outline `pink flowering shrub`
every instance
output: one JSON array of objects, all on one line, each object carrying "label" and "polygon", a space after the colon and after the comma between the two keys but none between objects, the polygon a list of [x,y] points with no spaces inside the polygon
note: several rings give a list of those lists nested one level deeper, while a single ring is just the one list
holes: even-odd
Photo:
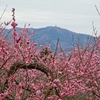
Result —
[{"label": "pink flowering shrub", "polygon": [[81,48],[79,45],[71,50],[71,51],[65,54],[63,51],[59,53],[57,51],[53,52],[50,51],[50,47],[44,47],[44,49],[36,49],[37,45],[36,43],[31,43],[30,40],[30,36],[28,36],[28,28],[24,27],[19,33],[16,31],[16,27],[18,24],[16,23],[15,16],[15,10],[13,7],[12,12],[13,12],[12,19],[13,20],[6,24],[4,23],[6,25],[12,24],[11,25],[13,29],[12,37],[8,40],[6,40],[3,36],[3,31],[2,24],[0,24],[0,100],[100,100],[100,42],[99,38],[94,38],[94,43],[85,47]]}]

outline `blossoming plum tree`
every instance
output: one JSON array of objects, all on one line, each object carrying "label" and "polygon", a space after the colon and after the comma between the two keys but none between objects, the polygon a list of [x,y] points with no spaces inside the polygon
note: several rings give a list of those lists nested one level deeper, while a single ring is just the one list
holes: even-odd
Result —
[{"label": "blossoming plum tree", "polygon": [[13,30],[12,32],[12,36],[10,39],[6,40],[3,36],[3,32],[2,23],[0,25],[0,100],[100,100],[100,39],[96,37],[94,37],[94,41],[92,45],[88,44],[86,47],[82,47],[78,45],[75,47],[69,52],[65,54],[63,51],[59,53],[56,48],[56,52],[51,52],[49,46],[47,46],[42,49],[36,49],[37,45],[36,43],[31,43],[30,38],[32,37],[28,35],[28,28],[25,27],[18,33],[16,29],[17,24],[15,18],[15,10],[13,7],[12,11],[13,15],[11,16],[13,17],[11,21],[3,24],[7,25],[11,24]]}]

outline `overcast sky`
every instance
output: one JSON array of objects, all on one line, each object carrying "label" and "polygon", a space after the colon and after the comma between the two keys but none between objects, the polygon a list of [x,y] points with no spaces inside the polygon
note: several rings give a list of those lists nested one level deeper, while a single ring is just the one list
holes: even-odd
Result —
[{"label": "overcast sky", "polygon": [[18,24],[18,27],[24,27],[25,22],[27,26],[29,23],[30,25],[30,27],[36,28],[40,28],[48,26],[55,26],[55,25],[59,27],[65,28],[72,31],[80,33],[89,34],[93,35],[92,34],[92,29],[93,31],[92,24],[92,20],[94,23],[94,25],[98,31],[98,34],[100,34],[100,17],[98,14],[94,5],[96,5],[100,11],[100,0],[0,0],[0,15],[1,15],[6,5],[8,5],[6,12],[5,12],[3,17],[1,21],[0,19],[0,22],[7,21],[8,21],[11,19],[12,15],[11,9],[14,8],[16,9],[16,20]]}]

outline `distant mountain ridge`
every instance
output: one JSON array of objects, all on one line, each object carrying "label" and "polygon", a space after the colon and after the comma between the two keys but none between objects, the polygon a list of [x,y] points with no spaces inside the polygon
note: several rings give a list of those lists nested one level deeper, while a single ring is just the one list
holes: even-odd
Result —
[{"label": "distant mountain ridge", "polygon": [[[59,42],[61,46],[62,49],[66,50],[73,47],[73,42],[78,43],[76,44],[81,43],[79,44],[85,46],[88,40],[89,39],[93,40],[93,36],[79,33],[73,32],[69,30],[65,29],[55,26],[47,26],[49,27],[39,28],[37,29],[33,28],[29,28],[28,34],[30,35],[31,31],[33,31],[34,29],[35,33],[33,36],[32,38],[31,36],[31,40],[34,40],[34,42],[44,45],[46,45],[50,44],[51,48],[51,50],[53,50],[54,52],[55,49],[58,38],[59,38]],[[5,29],[5,32],[3,33],[7,33],[9,30],[10,29]],[[20,28],[16,28],[17,31],[19,31],[22,29]],[[11,32],[8,36],[8,38],[11,36]]]}]

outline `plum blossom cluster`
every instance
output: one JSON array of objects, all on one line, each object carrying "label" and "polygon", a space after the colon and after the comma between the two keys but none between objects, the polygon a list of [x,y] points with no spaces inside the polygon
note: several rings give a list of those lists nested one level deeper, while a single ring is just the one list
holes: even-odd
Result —
[{"label": "plum blossom cluster", "polygon": [[100,41],[99,39],[94,39],[94,43],[85,47],[81,48],[82,47],[78,46],[74,48],[69,52],[65,54],[62,50],[60,53],[56,51],[52,53],[49,46],[47,46],[42,49],[37,49],[37,43],[32,43],[30,39],[32,38],[28,34],[28,28],[25,27],[18,32],[16,31],[16,27],[18,24],[16,23],[15,16],[15,10],[14,8],[12,9],[13,15],[11,25],[13,29],[12,36],[9,40],[6,40],[3,36],[3,32],[1,27],[0,30],[0,78],[0,100],[69,100],[67,99],[74,100],[100,100],[100,51],[99,47]]}]

